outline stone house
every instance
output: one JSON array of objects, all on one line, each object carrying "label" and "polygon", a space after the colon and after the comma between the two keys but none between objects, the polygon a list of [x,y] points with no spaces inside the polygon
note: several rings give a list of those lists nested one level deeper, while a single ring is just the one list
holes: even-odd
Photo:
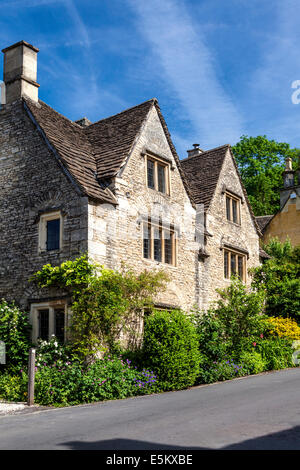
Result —
[{"label": "stone house", "polygon": [[300,159],[297,171],[293,170],[291,158],[287,158],[286,165],[283,175],[283,187],[280,191],[280,209],[275,214],[255,217],[263,235],[262,240],[266,245],[271,238],[278,238],[281,243],[285,242],[287,238],[289,238],[293,246],[300,246]]},{"label": "stone house", "polygon": [[37,337],[48,338],[52,333],[63,339],[68,316],[69,298],[52,290],[41,292],[27,279],[47,262],[56,265],[85,253],[108,268],[119,269],[122,263],[139,271],[145,269],[164,269],[171,279],[166,290],[157,297],[156,305],[161,308],[179,307],[189,309],[196,305],[205,310],[216,297],[215,288],[228,286],[231,273],[237,273],[248,283],[247,269],[259,263],[259,229],[254,217],[229,145],[203,152],[196,144],[188,153],[188,158],[180,162],[157,100],[153,99],[92,124],[87,118],[72,122],[38,99],[37,66],[37,48],[22,41],[3,50],[6,100],[0,111],[0,297],[15,301],[30,312],[34,341]]}]

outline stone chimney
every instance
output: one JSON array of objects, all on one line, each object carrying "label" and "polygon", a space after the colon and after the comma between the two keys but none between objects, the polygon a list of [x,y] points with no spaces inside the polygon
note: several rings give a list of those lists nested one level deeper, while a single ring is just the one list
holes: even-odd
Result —
[{"label": "stone chimney", "polygon": [[295,172],[292,167],[292,160],[289,156],[286,160],[286,165],[285,169],[283,173],[283,178],[284,188],[286,188],[293,187],[295,184]]},{"label": "stone chimney", "polygon": [[76,123],[82,127],[87,127],[93,123],[88,119],[89,118],[84,117],[80,119],[75,121],[75,123]]},{"label": "stone chimney", "polygon": [[188,156],[188,158],[191,157],[199,155],[204,152],[203,151],[203,150],[199,148],[199,144],[193,144],[193,146],[194,148],[190,150],[187,150]]},{"label": "stone chimney", "polygon": [[4,67],[3,80],[5,84],[6,98],[6,105],[27,96],[33,101],[38,102],[38,92],[39,84],[36,82],[37,78],[37,54],[39,50],[25,41],[21,41],[2,50],[4,54]]}]

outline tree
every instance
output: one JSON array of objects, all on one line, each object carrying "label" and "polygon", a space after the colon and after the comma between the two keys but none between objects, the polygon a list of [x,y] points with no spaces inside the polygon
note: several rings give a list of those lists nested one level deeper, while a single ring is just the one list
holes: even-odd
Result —
[{"label": "tree", "polygon": [[250,137],[243,135],[240,140],[232,149],[234,155],[253,210],[256,216],[262,215],[273,214],[279,209],[279,202],[280,198],[279,191],[283,184],[282,179],[282,171],[284,170],[285,158],[291,157],[296,167],[300,149],[290,147],[288,143],[277,142],[274,140],[270,140],[265,136]]},{"label": "tree", "polygon": [[295,318],[299,323],[300,313],[300,252],[299,247],[293,248],[289,240],[282,244],[277,239],[273,239],[263,249],[273,257],[266,261],[263,265],[258,267],[253,270],[253,286],[259,288],[264,288],[266,293],[266,313],[270,316],[279,317]]}]

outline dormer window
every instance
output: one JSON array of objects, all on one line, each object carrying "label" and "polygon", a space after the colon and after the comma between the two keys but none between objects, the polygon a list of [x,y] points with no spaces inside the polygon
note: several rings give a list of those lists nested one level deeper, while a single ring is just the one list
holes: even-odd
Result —
[{"label": "dormer window", "polygon": [[148,188],[153,189],[164,194],[170,195],[169,170],[170,165],[163,161],[147,155],[146,158],[147,182]]},{"label": "dormer window", "polygon": [[241,224],[240,209],[240,199],[237,197],[227,192],[225,196],[226,200],[226,214],[227,220],[233,222],[237,224]]}]

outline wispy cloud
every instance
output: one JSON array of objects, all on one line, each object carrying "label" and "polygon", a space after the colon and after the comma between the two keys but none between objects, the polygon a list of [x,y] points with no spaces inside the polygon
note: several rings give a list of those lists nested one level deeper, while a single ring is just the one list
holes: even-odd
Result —
[{"label": "wispy cloud", "polygon": [[205,148],[225,143],[235,143],[242,133],[243,121],[238,109],[234,104],[231,98],[225,91],[217,77],[215,70],[214,59],[202,36],[181,0],[153,0],[149,2],[137,0],[127,0],[138,17],[137,23],[141,32],[149,42],[154,57],[153,68],[159,67],[162,80],[171,88],[181,106],[182,117],[190,122],[191,128],[185,137],[198,141]]},{"label": "wispy cloud", "polygon": [[294,80],[300,80],[299,51],[300,32],[299,27],[300,4],[298,0],[274,0],[273,7],[273,32],[263,38],[260,65],[254,69],[247,85],[247,100],[243,105],[248,107],[248,115],[252,122],[248,124],[253,128],[253,124],[257,126],[255,121],[259,120],[260,133],[264,133],[278,140],[289,142],[293,145],[300,146],[299,128],[300,114],[300,106],[292,103],[291,98],[293,91],[291,85]]}]

